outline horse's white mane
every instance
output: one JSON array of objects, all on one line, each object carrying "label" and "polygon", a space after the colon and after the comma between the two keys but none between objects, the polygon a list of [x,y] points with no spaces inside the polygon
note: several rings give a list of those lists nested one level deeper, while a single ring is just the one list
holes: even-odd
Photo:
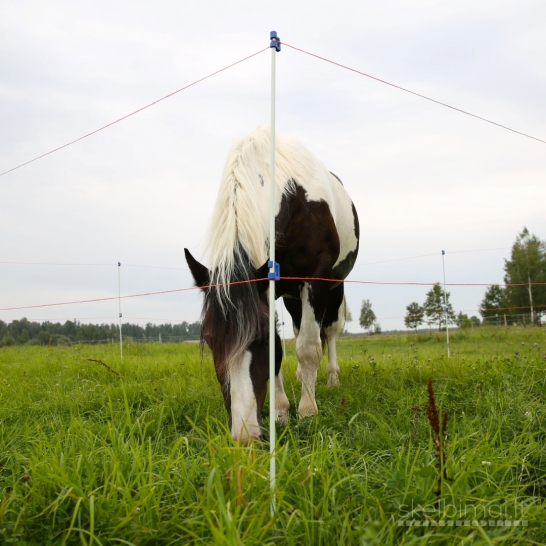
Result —
[{"label": "horse's white mane", "polygon": [[[264,264],[268,257],[269,222],[270,130],[269,126],[260,126],[248,136],[237,141],[230,150],[225,166],[218,195],[209,229],[206,247],[209,267],[212,273],[212,284],[227,283],[232,277],[236,267],[240,264],[240,248],[244,249],[253,266],[257,268]],[[282,195],[293,190],[292,180],[309,180],[313,177],[317,159],[302,145],[295,139],[276,134],[276,165],[277,211]],[[260,183],[261,178],[264,182],[263,187]],[[225,295],[229,298],[226,290]]]}]

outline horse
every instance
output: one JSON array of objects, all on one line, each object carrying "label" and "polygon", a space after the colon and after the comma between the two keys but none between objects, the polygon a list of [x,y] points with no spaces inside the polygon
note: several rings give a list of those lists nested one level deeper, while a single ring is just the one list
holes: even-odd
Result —
[{"label": "horse", "polygon": [[[208,233],[206,248],[210,267],[199,263],[185,247],[185,256],[195,284],[204,294],[201,321],[201,342],[211,348],[217,378],[220,384],[233,438],[244,443],[261,437],[261,414],[265,399],[269,377],[269,343],[268,274],[270,169],[270,128],[263,126],[234,143],[228,155]],[[293,320],[298,365],[296,375],[302,386],[298,412],[301,418],[314,415],[318,410],[315,398],[315,385],[325,342],[328,346],[327,383],[330,388],[339,384],[339,367],[336,355],[336,340],[344,328],[346,309],[343,282],[326,282],[318,279],[344,280],[353,268],[359,250],[359,223],[356,209],[340,179],[329,171],[320,160],[294,138],[276,134],[275,184],[276,188],[275,246],[276,260],[280,265],[280,280],[276,282],[275,298],[281,297]],[[281,370],[282,343],[275,332],[275,415],[277,421],[287,424],[290,404],[284,390]],[[300,277],[308,280],[291,280],[284,277]]]}]

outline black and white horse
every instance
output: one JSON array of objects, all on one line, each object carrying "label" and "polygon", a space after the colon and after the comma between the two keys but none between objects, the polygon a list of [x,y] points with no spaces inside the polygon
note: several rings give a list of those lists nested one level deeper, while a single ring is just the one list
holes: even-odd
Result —
[{"label": "black and white horse", "polygon": [[[227,159],[209,231],[207,251],[210,269],[201,264],[185,249],[186,259],[197,286],[203,287],[202,340],[211,348],[217,376],[221,385],[233,438],[243,441],[260,437],[260,422],[269,376],[268,281],[234,284],[239,281],[267,278],[268,273],[270,138],[269,128],[261,127],[234,144]],[[295,139],[276,135],[276,259],[280,265],[281,280],[276,283],[276,297],[283,297],[285,305],[293,319],[298,363],[297,377],[303,383],[298,412],[301,417],[311,416],[318,411],[315,399],[315,385],[324,342],[328,343],[327,385],[334,386],[340,382],[335,343],[343,328],[346,310],[343,283],[314,280],[305,281],[283,280],[283,277],[345,279],[355,263],[359,244],[359,225],[356,210],[340,180],[326,169],[324,164]],[[276,333],[276,419],[282,422],[288,421],[289,401],[284,391],[281,371],[282,349],[280,339]],[[219,284],[224,286],[207,288]]]}]

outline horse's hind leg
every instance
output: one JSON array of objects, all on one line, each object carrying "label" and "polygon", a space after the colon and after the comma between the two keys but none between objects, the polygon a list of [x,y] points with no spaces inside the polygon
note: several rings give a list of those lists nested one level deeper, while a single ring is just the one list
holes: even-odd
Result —
[{"label": "horse's hind leg", "polygon": [[[292,319],[294,335],[297,343],[297,339],[300,331],[301,326],[302,314],[302,304],[301,300],[293,298],[283,297],[284,304],[290,315]],[[298,357],[298,363],[296,373],[296,379],[301,382],[301,370],[300,363]]]},{"label": "horse's hind leg", "polygon": [[328,346],[328,361],[326,369],[327,375],[327,386],[331,387],[339,385],[339,374],[340,370],[337,360],[336,345],[336,341],[342,333],[345,322],[346,312],[346,304],[344,294],[344,286],[342,282],[337,287],[330,291],[323,324],[324,332]]},{"label": "horse's hind leg", "polygon": [[289,414],[289,410],[290,404],[284,390],[282,374],[282,370],[279,371],[275,378],[275,415],[276,421],[286,424],[288,423]]},{"label": "horse's hind leg", "polygon": [[315,399],[315,386],[322,353],[322,348],[320,336],[320,324],[324,311],[325,301],[328,296],[323,286],[318,283],[305,284],[301,291],[302,313],[301,325],[296,343],[296,351],[301,372],[302,393],[298,411],[301,417],[307,417],[317,413],[318,409]]}]

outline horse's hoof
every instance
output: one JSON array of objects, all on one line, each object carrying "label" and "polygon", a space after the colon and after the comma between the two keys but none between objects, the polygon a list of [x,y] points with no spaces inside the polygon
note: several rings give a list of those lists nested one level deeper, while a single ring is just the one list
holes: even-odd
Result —
[{"label": "horse's hoof", "polygon": [[287,425],[289,420],[289,414],[287,409],[285,410],[277,411],[275,420],[280,423],[284,425]]},{"label": "horse's hoof", "polygon": [[335,387],[340,385],[340,383],[339,376],[337,372],[333,372],[333,373],[328,374],[327,387],[330,388]]},{"label": "horse's hoof", "polygon": [[310,417],[318,413],[318,409],[316,405],[310,404],[306,404],[304,405],[300,404],[298,411],[299,417],[302,418]]},{"label": "horse's hoof", "polygon": [[276,398],[275,411],[275,420],[285,425],[288,423],[289,417],[289,413],[290,403],[284,392],[279,394]]},{"label": "horse's hoof", "polygon": [[263,433],[263,428],[256,426],[252,426],[250,430],[244,429],[238,434],[232,434],[233,439],[237,442],[243,445],[247,445],[256,441],[261,441],[261,436]]},{"label": "horse's hoof", "polygon": [[237,440],[236,441],[241,445],[245,446],[249,446],[249,445],[261,442],[264,439],[263,436],[257,435],[251,435],[253,436],[248,436],[242,437]]}]

